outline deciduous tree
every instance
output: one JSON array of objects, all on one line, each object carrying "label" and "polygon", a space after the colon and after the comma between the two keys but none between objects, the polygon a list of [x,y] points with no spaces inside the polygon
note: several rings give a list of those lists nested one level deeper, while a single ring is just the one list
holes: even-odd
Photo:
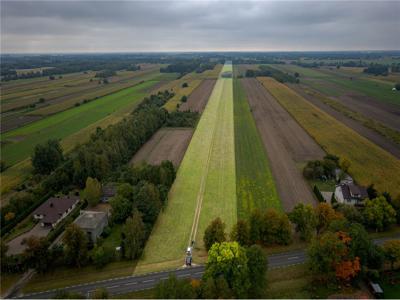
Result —
[{"label": "deciduous tree", "polygon": [[231,235],[230,237],[232,241],[237,241],[240,245],[245,246],[249,245],[250,241],[250,228],[248,222],[245,220],[238,220],[236,224],[234,226],[232,230]]},{"label": "deciduous tree", "polygon": [[57,140],[49,140],[44,144],[37,144],[34,149],[32,157],[32,165],[35,172],[42,174],[48,174],[55,170],[63,160],[63,152],[61,146]]},{"label": "deciduous tree", "polygon": [[391,241],[386,241],[383,246],[383,248],[386,260],[390,262],[392,271],[394,268],[394,264],[398,262],[400,262],[400,240],[389,240]]},{"label": "deciduous tree", "polygon": [[223,223],[221,219],[218,217],[212,221],[210,225],[206,228],[203,239],[206,249],[209,250],[214,243],[221,243],[225,241],[226,240],[225,227],[225,223]]},{"label": "deciduous tree", "polygon": [[65,256],[68,262],[80,268],[86,261],[88,256],[88,238],[86,234],[80,227],[75,224],[70,224],[66,229],[63,238],[63,242],[65,246]]},{"label": "deciduous tree", "polygon": [[124,248],[124,256],[129,259],[133,259],[138,258],[141,253],[142,253],[144,241],[146,236],[145,227],[140,214],[137,210],[134,210],[132,217],[128,218],[123,228],[123,232],[125,237],[123,242]]},{"label": "deciduous tree", "polygon": [[250,285],[248,265],[247,266],[248,261],[245,249],[236,242],[224,242],[220,243],[214,243],[210,249],[208,255],[208,259],[206,265],[206,269],[202,280],[207,280],[210,278],[217,280],[221,275],[227,282],[229,287],[237,298],[246,298],[247,296]]},{"label": "deciduous tree", "polygon": [[300,233],[301,240],[309,241],[315,232],[317,221],[312,205],[305,205],[302,203],[298,203],[294,208],[290,214],[289,212],[289,217],[290,221],[296,225],[296,231]]},{"label": "deciduous tree", "polygon": [[102,194],[102,191],[100,182],[95,178],[88,177],[86,181],[86,185],[85,188],[82,193],[82,198],[87,201],[90,206],[94,206],[98,204]]},{"label": "deciduous tree", "polygon": [[377,231],[381,231],[385,229],[396,222],[396,212],[383,196],[378,197],[372,200],[365,200],[365,208],[363,212],[364,220],[368,226],[377,230]]}]

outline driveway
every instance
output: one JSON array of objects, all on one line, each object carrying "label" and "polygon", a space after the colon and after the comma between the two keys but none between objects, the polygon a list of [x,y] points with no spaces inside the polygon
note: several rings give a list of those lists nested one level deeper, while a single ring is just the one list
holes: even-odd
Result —
[{"label": "driveway", "polygon": [[7,254],[9,255],[13,255],[22,253],[25,249],[26,245],[21,243],[23,240],[29,238],[30,236],[45,237],[49,233],[50,229],[50,227],[46,227],[46,228],[41,227],[40,223],[38,223],[29,231],[19,236],[12,240],[7,244],[9,247]]}]

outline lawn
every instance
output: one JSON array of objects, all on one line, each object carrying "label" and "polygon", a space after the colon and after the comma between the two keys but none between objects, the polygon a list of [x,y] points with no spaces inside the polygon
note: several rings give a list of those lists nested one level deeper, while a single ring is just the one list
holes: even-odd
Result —
[{"label": "lawn", "polygon": [[234,95],[234,99],[235,151],[236,173],[236,188],[237,200],[238,218],[241,219],[248,217],[252,210],[256,208],[262,209],[267,208],[274,208],[281,210],[282,208],[269,165],[269,162],[264,148],[243,89],[239,80],[235,78],[233,83]]},{"label": "lawn", "polygon": [[[174,261],[177,266],[182,265],[186,246],[193,237],[197,221],[196,207],[198,203],[203,202],[200,218],[200,228],[196,238],[201,241],[203,228],[217,215],[221,217],[230,225],[236,220],[235,166],[234,159],[232,79],[219,78],[216,84],[200,120],[178,171],[177,176],[169,194],[168,205],[160,215],[146,246],[142,260],[138,264],[137,272],[143,271],[143,269],[150,270],[147,265],[152,264],[156,268],[162,268],[167,261]],[[232,69],[231,65],[226,65],[224,69]]]},{"label": "lawn", "polygon": [[80,106],[65,111],[36,122],[6,133],[1,136],[3,142],[8,142],[2,146],[2,158],[8,165],[12,165],[30,156],[36,144],[44,142],[49,139],[62,139],[82,129],[124,107],[133,103],[137,104],[142,100],[145,95],[143,89],[155,84],[157,81],[150,81],[120,91]]},{"label": "lawn", "polygon": [[373,183],[380,192],[388,191],[393,195],[398,195],[398,188],[400,185],[400,161],[390,154],[355,132],[307,101],[288,87],[268,77],[258,78],[263,84],[279,102],[318,143],[328,153],[334,154],[343,159],[348,159],[351,163],[349,172],[359,184],[366,186]]},{"label": "lawn", "polygon": [[9,274],[5,273],[2,273],[0,277],[1,277],[0,288],[0,294],[3,298],[5,294],[11,287],[13,285],[21,278],[22,274],[20,273],[12,274],[14,273]]}]

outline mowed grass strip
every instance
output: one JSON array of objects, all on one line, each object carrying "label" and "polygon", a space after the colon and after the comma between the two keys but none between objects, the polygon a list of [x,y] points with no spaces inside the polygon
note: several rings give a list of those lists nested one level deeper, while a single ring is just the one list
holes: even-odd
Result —
[{"label": "mowed grass strip", "polygon": [[355,179],[359,183],[365,186],[373,183],[377,189],[381,192],[387,191],[393,195],[398,195],[400,183],[400,161],[390,154],[324,112],[313,105],[289,88],[271,78],[264,77],[259,79],[262,83],[279,102],[296,120],[317,142],[326,152],[337,155],[342,159],[347,159],[351,162],[350,173]]},{"label": "mowed grass strip", "polygon": [[120,91],[80,106],[65,111],[36,122],[6,133],[1,136],[2,141],[8,141],[2,147],[2,158],[8,165],[12,165],[30,156],[36,144],[44,142],[49,139],[62,139],[72,134],[109,115],[123,107],[133,103],[137,104],[145,95],[143,89],[152,85],[156,84],[156,81],[149,81]]},{"label": "mowed grass strip", "polygon": [[[186,248],[191,234],[198,198],[204,196],[200,192],[202,184],[207,180],[209,165],[221,157],[217,153],[213,153],[212,148],[215,143],[217,127],[221,127],[226,120],[222,119],[220,113],[223,101],[232,101],[232,99],[222,98],[224,85],[228,82],[221,78],[217,81],[206,107],[198,124],[182,162],[178,170],[176,179],[171,189],[167,206],[160,215],[145,248],[144,254],[135,272],[139,273],[144,270],[148,271],[162,267],[166,261],[175,261],[178,266],[182,264]],[[207,201],[235,201],[234,176],[234,157],[229,157],[231,168],[220,170],[224,177],[228,175],[229,179],[223,181],[230,187],[227,194],[221,199],[207,197]],[[220,143],[227,143],[224,147],[233,147],[233,126],[230,138],[224,137]],[[232,211],[236,211],[236,206],[225,213],[231,215]],[[205,209],[204,214],[208,213],[213,214],[211,210]],[[212,216],[205,215],[205,220],[209,221]],[[230,119],[233,124],[233,111]],[[222,117],[229,117],[229,114],[223,114]],[[218,171],[211,168],[212,173]],[[215,203],[216,210],[220,206]],[[212,188],[208,184],[207,189]],[[208,195],[213,192],[207,191]],[[214,177],[219,175],[213,173]],[[214,157],[211,159],[211,152]],[[153,269],[149,265],[155,266]]]},{"label": "mowed grass strip", "polygon": [[[203,248],[203,236],[206,228],[214,218],[220,217],[226,225],[226,230],[230,232],[237,219],[236,175],[235,156],[234,112],[233,101],[233,78],[222,78],[218,80],[222,86],[222,92],[220,96],[217,114],[216,126],[214,129],[208,166],[208,171],[204,189],[204,193],[201,205],[201,210],[198,228],[196,233],[192,237],[196,242],[195,246],[198,250]],[[222,69],[222,73],[229,72],[233,72],[232,63],[226,63]],[[212,95],[209,101],[214,101],[212,97],[217,95]]]},{"label": "mowed grass strip", "polygon": [[255,209],[273,208],[281,210],[282,206],[276,189],[274,180],[269,166],[269,162],[263,145],[260,137],[242,86],[238,79],[234,79],[233,85],[234,93],[235,154],[236,168],[236,188],[237,200],[238,218],[241,219],[247,218],[251,212]]}]

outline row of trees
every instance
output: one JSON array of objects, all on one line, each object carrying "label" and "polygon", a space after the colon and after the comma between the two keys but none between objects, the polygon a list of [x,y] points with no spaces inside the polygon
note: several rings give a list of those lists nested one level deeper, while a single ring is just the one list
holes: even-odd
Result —
[{"label": "row of trees", "polygon": [[[251,214],[248,220],[239,220],[234,226],[230,234],[230,238],[232,241],[236,241],[243,246],[248,246],[253,244],[270,245],[276,244],[283,245],[288,245],[292,241],[291,232],[291,227],[289,219],[287,215],[274,209],[269,209],[264,211],[254,210]],[[204,245],[208,251],[214,243],[221,243],[227,241],[227,235],[225,231],[225,225],[220,218],[215,218],[206,229],[203,237]]]}]

